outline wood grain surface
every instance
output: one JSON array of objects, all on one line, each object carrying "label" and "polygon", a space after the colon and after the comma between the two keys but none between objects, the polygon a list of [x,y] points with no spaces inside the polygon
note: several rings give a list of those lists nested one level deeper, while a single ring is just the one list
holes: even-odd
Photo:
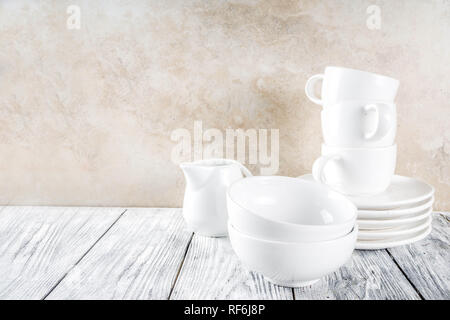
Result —
[{"label": "wood grain surface", "polygon": [[442,213],[433,213],[433,229],[430,235],[423,240],[409,245],[388,249],[394,260],[399,266],[424,299],[437,299],[450,300],[450,275],[449,271],[450,265],[450,215]]},{"label": "wood grain surface", "polygon": [[48,299],[167,299],[179,270],[189,243],[192,233],[185,230],[180,209],[128,209],[127,211],[108,233],[84,258],[79,264],[75,266],[67,276],[49,296]]},{"label": "wood grain surface", "polygon": [[126,210],[118,208],[68,208],[46,207],[3,207],[0,214],[0,299],[43,299],[63,277],[120,216]]},{"label": "wood grain surface", "polygon": [[433,213],[433,231],[429,237],[416,243],[387,250],[355,251],[350,261],[340,269],[308,287],[294,289],[276,286],[265,280],[262,275],[246,270],[235,255],[227,238],[208,238],[192,234],[186,228],[179,208],[138,208],[128,209],[120,208],[0,207],[0,299],[239,299],[450,299],[450,258],[449,215],[445,213]]},{"label": "wood grain surface", "polygon": [[415,299],[420,299],[420,297],[401,271],[395,264],[385,250],[365,251],[359,250],[355,250],[350,261],[338,270],[322,279],[317,283],[309,287],[294,289],[295,299],[309,299],[346,300],[350,299],[363,300],[386,300],[399,299],[406,300]]}]

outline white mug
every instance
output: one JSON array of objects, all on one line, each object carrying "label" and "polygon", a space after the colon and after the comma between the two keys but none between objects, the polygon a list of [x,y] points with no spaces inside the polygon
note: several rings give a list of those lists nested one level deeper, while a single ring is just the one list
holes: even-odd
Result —
[{"label": "white mug", "polygon": [[394,144],[397,124],[396,111],[396,104],[387,102],[376,102],[366,103],[362,101],[346,101],[329,107],[321,111],[322,130],[324,141],[327,146],[350,147],[356,148],[365,147],[386,147]]},{"label": "white mug", "polygon": [[[377,74],[351,69],[339,67],[326,67],[324,74],[315,75],[308,79],[305,88],[305,92],[308,98],[315,103],[327,107],[346,100],[370,100],[393,102],[395,98],[399,84],[399,81],[393,78]],[[321,97],[317,97],[314,89],[319,81],[323,81],[321,92]]]},{"label": "white mug", "polygon": [[322,156],[314,162],[312,171],[314,179],[329,186],[333,189],[343,194],[355,196],[361,196],[377,194],[383,192],[390,185],[391,179],[395,171],[397,146],[393,145],[388,147],[376,148],[350,148],[332,147],[322,144]]}]

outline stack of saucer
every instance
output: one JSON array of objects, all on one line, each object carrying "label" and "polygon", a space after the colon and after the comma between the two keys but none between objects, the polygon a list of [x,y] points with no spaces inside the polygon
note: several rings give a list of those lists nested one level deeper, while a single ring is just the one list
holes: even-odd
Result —
[{"label": "stack of saucer", "polygon": [[431,232],[432,208],[434,200],[434,188],[426,183],[413,178],[394,175],[390,185],[384,192],[373,196],[365,197],[348,197],[358,207],[358,222],[359,230],[356,249],[383,249],[412,243],[420,240],[424,238]]},{"label": "stack of saucer", "polygon": [[[424,239],[431,231],[431,221],[432,207],[434,200],[434,187],[416,179],[397,175],[394,175],[390,185],[384,192],[371,196],[362,197],[346,196],[358,207],[358,215],[357,222],[359,229],[356,248],[365,250],[382,249],[408,244]],[[298,177],[301,179],[314,181],[314,177],[310,174]]]}]

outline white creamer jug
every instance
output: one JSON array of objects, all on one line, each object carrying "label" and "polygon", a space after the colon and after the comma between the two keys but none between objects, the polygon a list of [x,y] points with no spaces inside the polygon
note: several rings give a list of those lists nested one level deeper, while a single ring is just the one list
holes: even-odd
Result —
[{"label": "white creamer jug", "polygon": [[197,161],[181,163],[180,166],[183,171],[186,181],[186,187],[183,205],[183,216],[189,229],[200,235],[218,237],[227,235],[227,218],[226,195],[227,189],[233,182],[246,176],[252,176],[249,170],[240,163],[234,160],[226,159],[209,159]]}]

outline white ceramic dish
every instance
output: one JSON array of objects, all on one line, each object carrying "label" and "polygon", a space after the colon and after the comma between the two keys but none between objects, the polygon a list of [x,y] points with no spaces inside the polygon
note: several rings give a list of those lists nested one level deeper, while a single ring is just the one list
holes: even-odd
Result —
[{"label": "white ceramic dish", "polygon": [[397,146],[393,145],[388,147],[372,148],[350,148],[334,147],[322,144],[322,156],[315,161],[312,168],[312,172],[315,180],[327,185],[338,192],[348,195],[369,195],[381,193],[388,188],[395,170]]},{"label": "white ceramic dish", "polygon": [[379,102],[369,102],[365,101],[346,101],[321,111],[321,123],[323,138],[326,145],[330,146],[360,148],[368,148],[387,147],[395,144],[396,129],[397,125],[396,106],[394,103]]},{"label": "white ceramic dish", "polygon": [[432,209],[431,207],[424,211],[417,214],[407,216],[399,218],[390,219],[374,220],[357,220],[358,225],[360,230],[373,230],[391,228],[395,227],[402,226],[427,219],[431,215]]},{"label": "white ceramic dish", "polygon": [[358,235],[358,240],[389,240],[393,238],[414,234],[427,228],[431,224],[432,218],[430,215],[426,220],[414,223],[399,227],[387,229],[388,230],[359,230]]},{"label": "white ceramic dish", "polygon": [[[358,70],[340,67],[329,66],[325,68],[324,74],[315,75],[309,78],[305,86],[305,92],[308,98],[315,103],[327,107],[341,101],[350,100],[378,100],[382,101],[393,102],[397,93],[399,82],[398,80],[382,75]],[[315,92],[315,88],[319,81],[323,81],[321,92],[321,97],[316,96]]]},{"label": "white ceramic dish", "polygon": [[[382,210],[395,209],[401,206],[408,205],[413,205],[431,197],[434,193],[434,188],[428,184],[419,180],[413,178],[397,175],[393,175],[390,186],[383,192],[376,195],[364,197],[358,197],[348,196],[349,199],[357,206],[359,210]],[[307,174],[299,177],[299,178],[309,180],[314,180],[311,174]]]},{"label": "white ceramic dish", "polygon": [[228,225],[230,241],[234,251],[243,264],[250,270],[261,273],[267,280],[277,285],[291,287],[299,287],[311,285],[326,275],[335,271],[348,261],[351,256],[355,246],[357,234],[357,227],[354,228],[352,232],[343,237],[334,240],[304,243],[297,243],[262,240],[245,234],[238,231],[229,223]]},{"label": "white ceramic dish", "polygon": [[241,232],[258,238],[275,241],[298,242],[305,242],[329,240],[345,236],[353,229],[356,219],[356,207],[345,197],[316,182],[303,181],[296,178],[277,176],[257,176],[235,181],[227,190],[227,203],[229,219],[235,228]]},{"label": "white ceramic dish", "polygon": [[417,204],[410,206],[405,206],[398,209],[384,210],[358,210],[358,219],[384,219],[395,218],[416,213],[420,212],[432,206],[434,201],[434,197],[425,200]]},{"label": "white ceramic dish", "polygon": [[374,250],[390,248],[414,243],[423,239],[427,237],[430,233],[432,229],[431,224],[426,229],[416,233],[416,234],[406,236],[393,239],[385,240],[365,240],[357,241],[356,245],[356,249],[363,250]]}]

